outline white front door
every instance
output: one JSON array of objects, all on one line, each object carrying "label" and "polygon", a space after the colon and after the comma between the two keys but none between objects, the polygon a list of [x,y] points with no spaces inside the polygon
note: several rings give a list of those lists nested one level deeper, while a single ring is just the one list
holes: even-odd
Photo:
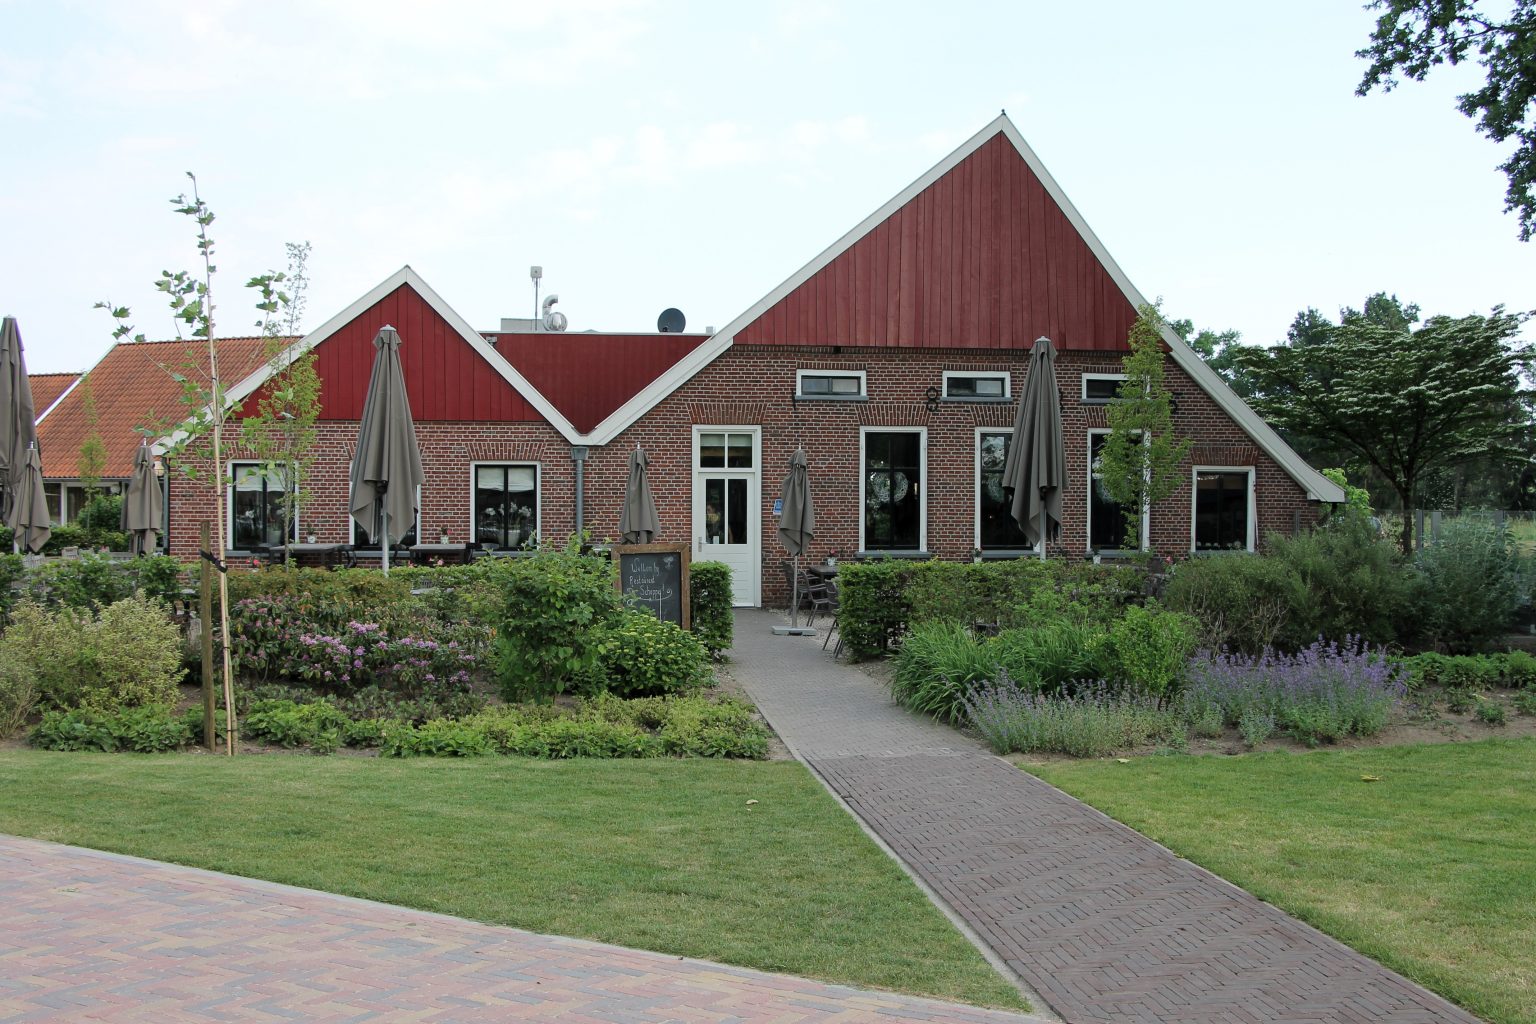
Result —
[{"label": "white front door", "polygon": [[736,606],[756,606],[760,604],[761,528],[760,470],[760,429],[756,427],[695,427],[693,434],[693,514],[694,560],[719,561],[731,567],[733,600]]}]

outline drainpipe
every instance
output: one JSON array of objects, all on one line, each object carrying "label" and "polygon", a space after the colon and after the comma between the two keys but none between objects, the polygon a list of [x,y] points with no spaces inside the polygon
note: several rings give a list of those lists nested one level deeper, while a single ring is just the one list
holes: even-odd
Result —
[{"label": "drainpipe", "polygon": [[574,464],[574,531],[578,538],[582,535],[584,528],[584,466],[588,456],[589,449],[585,446],[573,446],[571,450],[571,457]]}]

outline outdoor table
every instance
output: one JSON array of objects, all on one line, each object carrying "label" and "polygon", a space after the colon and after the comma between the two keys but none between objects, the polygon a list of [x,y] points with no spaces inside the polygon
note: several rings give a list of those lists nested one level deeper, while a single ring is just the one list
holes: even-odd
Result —
[{"label": "outdoor table", "polygon": [[273,547],[268,550],[267,557],[274,562],[282,562],[287,555],[301,561],[306,556],[313,557],[326,567],[336,567],[348,562],[349,545],[338,543],[295,543],[285,547]]},{"label": "outdoor table", "polygon": [[409,548],[413,561],[418,563],[429,562],[435,559],[440,559],[446,563],[465,564],[469,562],[469,545],[461,544],[428,543],[413,545]]},{"label": "outdoor table", "polygon": [[839,567],[835,564],[822,563],[820,564],[805,566],[805,571],[811,575],[817,576],[823,579],[836,579]]}]

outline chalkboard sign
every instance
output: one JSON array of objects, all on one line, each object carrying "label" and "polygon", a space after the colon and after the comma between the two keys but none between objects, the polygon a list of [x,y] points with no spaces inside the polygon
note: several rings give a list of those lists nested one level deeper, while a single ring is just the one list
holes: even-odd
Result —
[{"label": "chalkboard sign", "polygon": [[616,585],[628,604],[648,609],[661,620],[676,623],[684,629],[690,629],[690,547],[686,544],[641,544],[637,545],[613,545],[611,552],[619,567]]}]

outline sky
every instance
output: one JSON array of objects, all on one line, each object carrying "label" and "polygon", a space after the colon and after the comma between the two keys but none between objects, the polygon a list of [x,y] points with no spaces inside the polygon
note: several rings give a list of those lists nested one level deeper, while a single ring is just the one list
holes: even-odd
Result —
[{"label": "sky", "polygon": [[1476,69],[1452,69],[1387,94],[1355,95],[1373,15],[1347,0],[1244,3],[832,2],[737,4],[628,0],[422,2],[395,0],[0,3],[0,313],[18,316],[31,372],[86,370],[110,347],[112,323],[95,301],[130,306],[135,329],[152,339],[175,337],[172,317],[152,284],[162,271],[197,268],[193,224],[166,201],[187,189],[189,169],[215,216],[217,333],[255,334],[250,276],[285,266],[284,242],[311,242],[304,330],[315,328],[407,263],[476,328],[533,314],[529,265],[539,264],[573,330],[652,331],[663,308],[681,308],[691,330],[725,325],[1005,110],[1132,282],[1170,315],[1271,345],[1304,307],[1332,314],[1382,290],[1446,315],[1536,307],[1536,243],[1519,243],[1516,218],[1503,212],[1503,151],[1454,108],[1455,96],[1477,85]]}]

